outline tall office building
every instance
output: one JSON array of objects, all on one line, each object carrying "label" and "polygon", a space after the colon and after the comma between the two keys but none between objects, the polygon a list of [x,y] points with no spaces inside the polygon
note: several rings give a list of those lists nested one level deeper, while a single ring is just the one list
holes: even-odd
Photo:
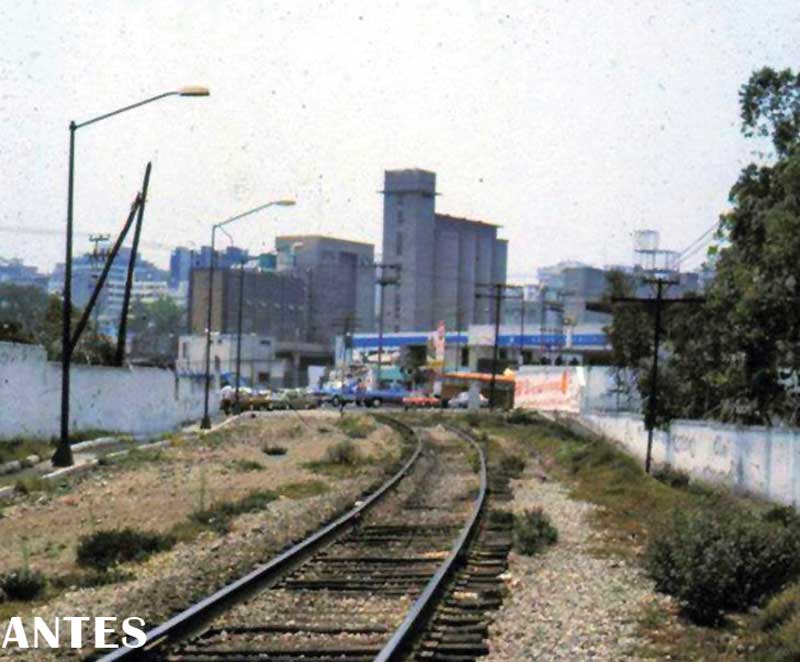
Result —
[{"label": "tall office building", "polygon": [[435,213],[436,173],[418,169],[385,171],[383,234],[383,263],[399,265],[400,284],[385,287],[384,318],[385,329],[395,331],[430,330],[443,320],[448,328],[465,328],[471,323],[488,323],[494,320],[494,312],[489,299],[477,299],[475,295],[486,290],[480,285],[506,282],[507,241],[497,237],[498,225]]},{"label": "tall office building", "polygon": [[316,235],[288,235],[276,237],[276,266],[279,271],[290,270],[307,282],[308,340],[328,345],[346,329],[350,331],[372,331],[374,318],[374,248],[372,244]]}]

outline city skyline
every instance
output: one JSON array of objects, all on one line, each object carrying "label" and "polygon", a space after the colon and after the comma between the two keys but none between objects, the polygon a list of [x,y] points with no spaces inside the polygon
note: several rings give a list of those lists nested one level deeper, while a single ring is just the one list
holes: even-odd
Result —
[{"label": "city skyline", "polygon": [[236,244],[258,253],[279,234],[313,232],[381,245],[381,182],[385,169],[420,167],[438,173],[442,213],[496,222],[509,243],[509,279],[535,273],[536,267],[572,258],[596,265],[630,261],[632,231],[648,227],[661,231],[663,247],[682,249],[714,223],[740,170],[765,143],[746,139],[739,133],[738,90],[755,68],[792,66],[800,55],[796,34],[800,12],[788,1],[755,8],[733,2],[618,5],[613,15],[600,4],[578,7],[513,3],[492,12],[475,3],[455,10],[444,4],[395,6],[389,3],[349,3],[343,8],[238,2],[233,9],[210,6],[198,13],[173,2],[92,6],[77,1],[57,5],[73,22],[52,21],[52,7],[19,2],[2,7],[3,40],[10,48],[1,60],[0,138],[4,147],[0,178],[14,194],[0,213],[0,254],[48,269],[62,259],[66,193],[67,124],[185,84],[208,84],[209,99],[171,99],[78,132],[76,149],[76,250],[89,246],[85,232],[115,232],[140,182],[146,160],[154,161],[142,251],[161,267],[168,263],[168,247],[205,245],[213,222],[278,197],[295,197],[299,205],[286,215],[263,214],[236,228]]}]

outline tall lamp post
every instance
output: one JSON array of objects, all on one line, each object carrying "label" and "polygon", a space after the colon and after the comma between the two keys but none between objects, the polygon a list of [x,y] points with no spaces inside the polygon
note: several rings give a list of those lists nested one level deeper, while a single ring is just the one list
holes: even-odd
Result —
[{"label": "tall lamp post", "polygon": [[69,127],[68,205],[67,212],[65,274],[64,278],[62,320],[62,379],[60,436],[58,446],[52,458],[53,466],[72,466],[73,460],[69,439],[69,410],[70,364],[72,354],[71,339],[71,314],[72,302],[71,283],[72,261],[74,179],[75,145],[75,134],[78,129],[169,96],[197,97],[210,95],[209,88],[200,86],[188,86],[172,91],[166,92],[80,123],[71,120]]},{"label": "tall lamp post", "polygon": [[211,335],[213,299],[213,289],[214,271],[216,259],[215,243],[216,231],[240,219],[272,206],[294,206],[296,201],[287,199],[274,201],[257,207],[212,225],[211,242],[211,253],[208,286],[208,297],[206,331],[205,374],[204,413],[200,429],[211,429],[209,410],[210,382],[211,382],[210,367]]}]

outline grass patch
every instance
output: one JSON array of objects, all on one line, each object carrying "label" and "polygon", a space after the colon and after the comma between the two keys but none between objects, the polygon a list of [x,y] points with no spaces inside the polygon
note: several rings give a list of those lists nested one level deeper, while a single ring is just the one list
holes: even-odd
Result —
[{"label": "grass patch", "polygon": [[39,597],[44,593],[47,583],[46,577],[40,572],[26,567],[13,570],[0,576],[0,589],[9,600],[28,601],[34,600]]},{"label": "grass patch", "polygon": [[100,428],[94,428],[90,429],[72,432],[70,434],[70,443],[77,443],[97,439],[97,438],[113,436],[115,437],[119,435],[113,431]]},{"label": "grass patch", "polygon": [[513,534],[514,549],[519,553],[530,556],[542,551],[547,547],[558,542],[558,532],[547,515],[540,508],[527,509],[523,513],[514,515]]},{"label": "grass patch", "polygon": [[324,458],[324,462],[328,464],[352,467],[357,465],[362,461],[362,456],[360,452],[353,442],[345,440],[328,447],[325,452]]},{"label": "grass patch", "polygon": [[128,470],[135,469],[147,464],[170,461],[168,455],[162,448],[148,449],[137,449],[135,448],[125,453],[114,454],[101,456],[97,462],[102,466],[113,467],[117,467]]},{"label": "grass patch", "polygon": [[268,504],[278,498],[278,494],[270,490],[259,490],[251,493],[235,501],[225,501],[215,504],[209,508],[195,511],[189,516],[189,524],[177,524],[177,529],[173,530],[173,535],[183,540],[194,537],[205,529],[221,534],[227,533],[234,518],[240,515],[264,510]]},{"label": "grass patch", "polygon": [[508,454],[503,456],[499,464],[500,472],[505,474],[512,478],[519,478],[522,474],[526,466],[526,462],[520,455],[512,454]]},{"label": "grass patch", "polygon": [[336,423],[336,427],[346,435],[352,439],[362,439],[368,437],[369,434],[376,429],[376,423],[371,417],[360,415],[348,415],[340,418]]},{"label": "grass patch", "polygon": [[689,487],[690,479],[688,474],[682,471],[676,469],[669,465],[662,465],[654,470],[652,474],[653,478],[671,487],[680,489]]},{"label": "grass patch", "polygon": [[256,461],[245,459],[235,459],[228,465],[234,470],[241,473],[245,473],[264,470],[265,466]]},{"label": "grass patch", "polygon": [[307,481],[295,482],[284,485],[278,488],[278,491],[281,496],[291,499],[302,499],[321,495],[327,493],[330,489],[327,483],[319,480],[309,480]]},{"label": "grass patch", "polygon": [[76,552],[78,566],[102,571],[121,563],[141,561],[156,553],[168,550],[175,544],[176,540],[174,536],[140,531],[130,528],[101,531],[81,537]]},{"label": "grass patch", "polygon": [[38,476],[31,476],[18,479],[14,484],[14,488],[17,493],[24,495],[30,495],[36,493],[53,493],[56,489],[56,483],[46,480]]},{"label": "grass patch", "polygon": [[0,464],[8,462],[22,460],[31,455],[37,455],[41,458],[47,458],[51,456],[55,449],[55,445],[50,442],[40,440],[21,438],[14,438],[7,441],[0,441]]},{"label": "grass patch", "polygon": [[59,591],[76,589],[93,588],[130,581],[136,578],[136,574],[129,570],[123,570],[118,567],[100,568],[91,568],[83,572],[75,572],[57,576],[51,578],[49,583],[55,589]]},{"label": "grass patch", "polygon": [[512,425],[533,425],[541,420],[539,416],[534,412],[520,408],[516,408],[506,414],[506,422]]}]

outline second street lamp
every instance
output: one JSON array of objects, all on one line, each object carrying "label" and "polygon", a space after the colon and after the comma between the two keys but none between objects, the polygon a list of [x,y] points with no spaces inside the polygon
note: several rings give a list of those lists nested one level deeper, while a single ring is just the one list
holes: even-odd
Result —
[{"label": "second street lamp", "polygon": [[294,206],[296,201],[289,199],[284,199],[267,203],[212,225],[211,244],[211,253],[208,280],[207,315],[206,326],[205,374],[204,405],[204,413],[200,428],[206,430],[211,428],[211,423],[209,409],[209,403],[211,379],[210,370],[211,337],[213,302],[213,285],[216,256],[215,243],[216,231],[240,219],[273,206]]},{"label": "second street lamp", "polygon": [[58,446],[52,458],[53,465],[62,467],[73,465],[73,459],[69,441],[69,403],[71,347],[71,327],[72,295],[71,291],[73,220],[75,133],[78,129],[169,96],[182,96],[186,97],[209,96],[208,88],[200,86],[188,86],[172,91],[166,92],[80,123],[72,121],[69,126],[68,204],[67,213],[65,274],[64,286],[62,294],[62,378],[60,434]]}]

